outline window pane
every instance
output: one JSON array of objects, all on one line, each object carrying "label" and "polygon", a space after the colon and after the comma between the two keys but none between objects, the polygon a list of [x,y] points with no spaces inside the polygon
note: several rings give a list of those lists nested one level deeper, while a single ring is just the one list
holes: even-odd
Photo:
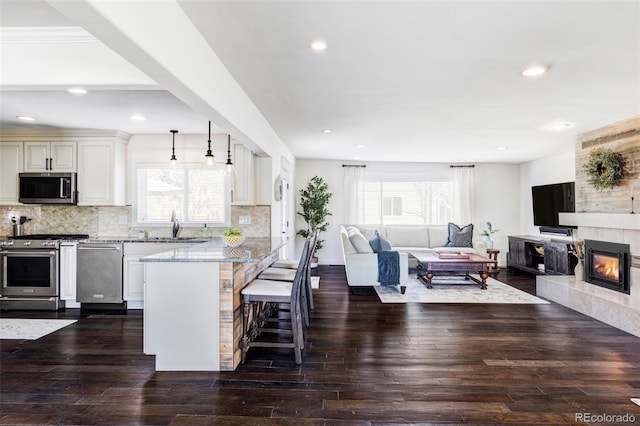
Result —
[{"label": "window pane", "polygon": [[219,170],[193,169],[188,171],[188,206],[187,221],[212,223],[213,222],[224,222],[225,216],[224,172]]},{"label": "window pane", "polygon": [[166,222],[170,220],[173,209],[179,214],[184,211],[184,169],[138,169],[137,177],[138,179],[138,194],[137,219],[139,223]]},{"label": "window pane", "polygon": [[401,181],[367,181],[361,183],[361,197],[360,222],[364,224],[445,224],[452,220],[452,209],[453,181],[417,181],[413,182]]}]

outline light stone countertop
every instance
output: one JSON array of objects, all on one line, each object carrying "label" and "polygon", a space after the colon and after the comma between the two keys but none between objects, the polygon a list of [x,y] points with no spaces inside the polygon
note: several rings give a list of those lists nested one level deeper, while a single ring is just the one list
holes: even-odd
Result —
[{"label": "light stone countertop", "polygon": [[141,258],[141,262],[236,262],[245,263],[260,262],[274,251],[279,249],[284,245],[294,240],[290,240],[283,244],[281,240],[277,238],[247,238],[241,246],[236,248],[227,247],[222,238],[213,238],[212,240],[201,244],[195,244],[192,246],[168,251],[147,256]]},{"label": "light stone countertop", "polygon": [[210,242],[216,239],[192,238],[179,238],[163,237],[139,238],[128,236],[115,236],[103,237],[97,236],[99,237],[92,237],[78,241],[81,243],[199,243]]}]

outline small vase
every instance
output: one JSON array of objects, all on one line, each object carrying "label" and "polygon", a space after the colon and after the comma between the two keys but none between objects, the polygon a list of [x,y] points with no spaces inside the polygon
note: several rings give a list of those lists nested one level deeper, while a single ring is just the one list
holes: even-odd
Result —
[{"label": "small vase", "polygon": [[494,243],[492,239],[488,238],[486,240],[486,248],[489,249],[493,249]]},{"label": "small vase", "polygon": [[583,262],[580,258],[574,269],[574,273],[576,281],[583,281],[584,279],[584,267]]}]

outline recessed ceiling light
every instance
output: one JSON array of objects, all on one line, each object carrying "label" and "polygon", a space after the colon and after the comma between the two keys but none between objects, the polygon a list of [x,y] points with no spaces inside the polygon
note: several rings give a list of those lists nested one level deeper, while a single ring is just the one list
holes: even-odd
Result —
[{"label": "recessed ceiling light", "polygon": [[135,114],[137,115],[134,115],[129,118],[134,121],[144,121],[147,119],[144,116]]},{"label": "recessed ceiling light", "polygon": [[87,90],[83,88],[77,87],[72,88],[68,89],[68,93],[69,92],[75,95],[83,95],[87,93]]},{"label": "recessed ceiling light", "polygon": [[543,65],[533,65],[526,68],[521,71],[521,75],[525,76],[526,77],[534,77],[539,76],[544,74],[548,71],[548,67]]},{"label": "recessed ceiling light", "polygon": [[24,121],[36,121],[36,118],[29,116],[16,116],[17,119]]},{"label": "recessed ceiling light", "polygon": [[327,47],[327,43],[325,41],[321,40],[318,39],[311,42],[310,47],[313,51],[320,52],[325,51]]},{"label": "recessed ceiling light", "polygon": [[329,129],[325,129],[324,128],[323,133],[327,134],[331,133],[331,130]]},{"label": "recessed ceiling light", "polygon": [[572,123],[568,122],[555,122],[543,127],[547,130],[556,131],[562,131],[572,127]]},{"label": "recessed ceiling light", "polygon": [[506,150],[509,149],[505,146],[499,146],[495,149],[500,150]]},{"label": "recessed ceiling light", "polygon": [[364,148],[367,146],[363,144],[359,144],[358,146],[357,144],[357,148]]}]

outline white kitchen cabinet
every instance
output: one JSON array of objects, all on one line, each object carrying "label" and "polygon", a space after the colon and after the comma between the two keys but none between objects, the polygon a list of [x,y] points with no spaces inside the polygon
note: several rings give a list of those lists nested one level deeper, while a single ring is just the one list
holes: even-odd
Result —
[{"label": "white kitchen cabinet", "polygon": [[78,147],[78,205],[87,205],[96,206],[105,205],[118,206],[126,204],[126,141],[121,138],[106,138],[102,140],[86,141],[79,142]]},{"label": "white kitchen cabinet", "polygon": [[76,152],[77,144],[75,141],[59,141],[55,142],[41,141],[24,142],[24,168],[25,172],[77,172]]},{"label": "white kitchen cabinet", "polygon": [[65,301],[65,307],[68,308],[80,307],[80,303],[76,302],[76,297],[77,289],[76,285],[77,263],[77,242],[73,241],[65,241],[60,244],[59,257],[60,299]]},{"label": "white kitchen cabinet", "polygon": [[232,205],[254,205],[254,191],[253,154],[251,150],[241,144],[234,144],[234,155],[233,160],[238,175],[234,177],[232,200]]},{"label": "white kitchen cabinet", "polygon": [[19,192],[19,184],[18,175],[23,169],[23,142],[2,142],[0,145],[0,205],[14,205],[18,204]]},{"label": "white kitchen cabinet", "polygon": [[131,242],[124,244],[123,273],[123,297],[127,302],[130,309],[142,308],[142,303],[135,303],[144,301],[144,265],[140,260],[141,257],[172,250],[197,244],[198,242],[165,243],[143,242]]}]

